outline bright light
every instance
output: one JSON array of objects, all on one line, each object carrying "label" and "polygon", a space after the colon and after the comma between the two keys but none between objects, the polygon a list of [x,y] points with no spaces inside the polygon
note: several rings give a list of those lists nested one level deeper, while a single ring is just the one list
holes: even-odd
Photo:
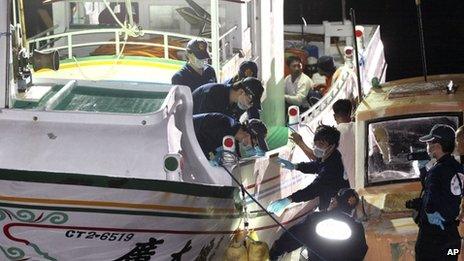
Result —
[{"label": "bright light", "polygon": [[316,232],[318,235],[327,239],[336,240],[345,240],[350,238],[352,233],[351,229],[347,223],[329,218],[324,220],[320,222],[316,225]]}]

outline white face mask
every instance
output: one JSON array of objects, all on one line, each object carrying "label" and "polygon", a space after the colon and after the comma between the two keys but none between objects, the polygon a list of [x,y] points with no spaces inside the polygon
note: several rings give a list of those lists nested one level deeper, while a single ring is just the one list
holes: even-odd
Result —
[{"label": "white face mask", "polygon": [[243,110],[247,110],[251,107],[249,106],[247,106],[243,104],[239,101],[238,103],[237,101],[237,107],[238,105],[239,109]]},{"label": "white face mask", "polygon": [[246,94],[241,94],[243,95],[240,95],[238,100],[237,102],[237,106],[242,110],[247,110],[252,107],[252,104],[250,103],[248,103],[248,105],[244,102],[248,101],[248,98]]},{"label": "white face mask", "polygon": [[319,147],[314,147],[313,151],[315,156],[318,158],[322,158],[324,155],[326,150],[325,149],[317,148]]},{"label": "white face mask", "polygon": [[190,62],[193,67],[199,69],[201,69],[205,67],[208,63],[208,59],[200,59],[196,58],[193,54],[190,61]]}]

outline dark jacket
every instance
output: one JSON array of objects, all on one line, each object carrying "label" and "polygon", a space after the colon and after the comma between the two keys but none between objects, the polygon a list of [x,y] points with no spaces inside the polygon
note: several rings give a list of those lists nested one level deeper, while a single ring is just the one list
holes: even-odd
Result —
[{"label": "dark jacket", "polygon": [[200,86],[209,83],[216,83],[217,81],[216,75],[214,70],[209,64],[205,67],[202,75],[198,74],[189,64],[185,64],[180,70],[173,75],[172,80],[172,84],[177,85],[184,85],[190,87],[192,92]]},{"label": "dark jacket", "polygon": [[319,209],[324,210],[328,207],[331,199],[341,188],[349,188],[349,182],[343,178],[344,170],[341,154],[338,150],[335,150],[323,163],[321,159],[306,163],[299,163],[296,167],[296,169],[304,173],[309,173],[318,175],[314,181],[307,187],[292,194],[289,198],[294,202],[298,202],[307,201],[319,197]]},{"label": "dark jacket", "polygon": [[[446,154],[438,160],[436,164],[426,173],[424,192],[422,198],[422,205],[420,217],[420,222],[429,222],[425,213],[430,213],[439,212],[445,220],[445,225],[454,224],[455,219],[458,215],[461,198],[461,191],[459,188],[459,181],[456,174],[459,172],[463,174],[462,167],[450,154]],[[461,182],[464,182],[464,179],[461,178]],[[451,189],[453,185],[456,189]]]},{"label": "dark jacket", "polygon": [[[229,116],[235,118],[233,119],[239,120],[241,116],[245,111],[238,108],[236,104],[230,104],[230,98],[231,86],[229,85],[214,83],[206,84],[202,86],[197,89],[192,93],[193,99],[193,114],[216,112],[222,113]],[[249,119],[259,118],[259,111],[257,105],[252,105],[254,106],[247,110],[248,115]]]},{"label": "dark jacket", "polygon": [[[310,249],[308,253],[309,260],[344,261],[362,261],[367,252],[368,248],[365,237],[365,232],[362,224],[338,209],[326,212],[316,212],[309,214],[304,221],[290,228],[289,232],[295,236]],[[330,218],[344,222],[350,227],[352,233],[350,238],[345,240],[338,240],[328,239],[321,236],[316,232],[316,227],[320,222]],[[277,260],[278,257],[286,253],[292,252],[302,246],[299,242],[294,239],[290,234],[285,232],[279,239],[275,241],[270,251],[270,260]]]},{"label": "dark jacket", "polygon": [[207,113],[201,114],[193,115],[193,121],[195,133],[197,139],[203,152],[208,159],[210,152],[215,154],[217,148],[222,146],[222,141],[224,136],[230,135],[234,136],[237,132],[240,127],[240,124],[232,118],[227,116],[220,113]]}]

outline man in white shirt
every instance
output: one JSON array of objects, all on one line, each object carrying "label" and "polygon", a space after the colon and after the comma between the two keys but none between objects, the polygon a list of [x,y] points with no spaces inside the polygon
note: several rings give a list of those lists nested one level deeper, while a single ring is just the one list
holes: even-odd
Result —
[{"label": "man in white shirt", "polygon": [[289,56],[286,62],[290,69],[291,74],[285,78],[285,101],[287,106],[294,105],[299,106],[301,110],[301,108],[308,108],[309,106],[306,98],[309,91],[313,88],[313,83],[311,79],[307,75],[303,73],[302,63],[300,58],[296,56]]},{"label": "man in white shirt", "polygon": [[352,188],[354,188],[355,175],[355,127],[354,122],[351,121],[352,105],[351,101],[347,99],[338,99],[334,104],[332,108],[334,112],[334,118],[337,123],[337,128],[340,132],[340,138],[338,150],[340,151],[345,171],[344,177],[349,180],[350,186]]}]

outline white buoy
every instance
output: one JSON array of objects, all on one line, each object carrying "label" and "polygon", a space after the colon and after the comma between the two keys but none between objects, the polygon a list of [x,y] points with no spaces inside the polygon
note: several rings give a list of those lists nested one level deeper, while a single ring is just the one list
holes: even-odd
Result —
[{"label": "white buoy", "polygon": [[233,136],[227,135],[228,136],[224,136],[223,139],[222,143],[223,147],[224,150],[232,152],[235,152],[235,138]]},{"label": "white buoy", "polygon": [[344,55],[345,65],[349,67],[350,68],[354,68],[353,58],[354,52],[354,48],[351,46],[346,46],[344,49]]},{"label": "white buoy", "polygon": [[171,181],[182,181],[181,167],[181,163],[182,157],[180,154],[176,153],[174,154],[166,154],[164,157],[163,161],[164,165],[164,169],[166,173],[166,180]]},{"label": "white buoy", "polygon": [[288,124],[289,126],[298,124],[300,120],[300,114],[299,107],[294,105],[288,108]]},{"label": "white buoy", "polygon": [[[358,47],[359,50],[364,50],[365,48],[364,31],[364,27],[359,25],[356,25],[355,27],[355,31],[356,39]],[[360,52],[362,51],[358,51]]]}]

